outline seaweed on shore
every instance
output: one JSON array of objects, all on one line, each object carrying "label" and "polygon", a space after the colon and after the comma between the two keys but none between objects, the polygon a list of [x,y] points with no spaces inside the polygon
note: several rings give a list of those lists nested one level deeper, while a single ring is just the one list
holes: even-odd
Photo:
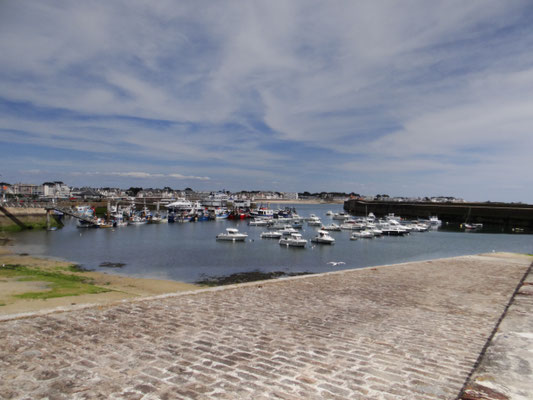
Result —
[{"label": "seaweed on shore", "polygon": [[114,268],[121,268],[125,266],[127,264],[123,263],[103,262],[101,263],[100,263],[99,267]]},{"label": "seaweed on shore", "polygon": [[196,284],[210,286],[217,286],[226,285],[249,282],[295,276],[312,274],[309,272],[286,272],[280,271],[266,272],[262,272],[258,270],[253,271],[236,273],[228,275],[206,277],[195,282]]},{"label": "seaweed on shore", "polygon": [[70,271],[73,272],[90,272],[91,270],[84,267],[83,265],[79,264],[73,264],[66,268]]}]

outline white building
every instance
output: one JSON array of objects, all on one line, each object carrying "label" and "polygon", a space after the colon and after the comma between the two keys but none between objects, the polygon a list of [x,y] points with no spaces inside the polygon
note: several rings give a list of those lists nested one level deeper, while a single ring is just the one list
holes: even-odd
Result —
[{"label": "white building", "polygon": [[54,182],[45,182],[42,186],[43,189],[42,192],[43,197],[56,198],[69,198],[71,193],[71,188],[59,180]]}]

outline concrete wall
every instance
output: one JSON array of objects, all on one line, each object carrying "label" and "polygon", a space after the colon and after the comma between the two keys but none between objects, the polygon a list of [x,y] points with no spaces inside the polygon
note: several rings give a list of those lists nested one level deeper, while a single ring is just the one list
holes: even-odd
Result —
[{"label": "concrete wall", "polygon": [[[18,219],[25,224],[32,226],[37,225],[41,225],[46,226],[46,210],[43,208],[28,208],[6,207],[6,209]],[[11,229],[17,227],[15,223],[2,212],[0,212],[0,229]]]},{"label": "concrete wall", "polygon": [[507,227],[521,227],[529,229],[533,229],[533,206],[522,204],[488,203],[425,203],[419,202],[415,203],[397,202],[373,201],[349,200],[344,203],[344,209],[350,213],[356,215],[365,215],[371,211],[377,216],[382,216],[392,213],[399,216],[407,218],[428,218],[429,216],[436,215],[442,220],[448,222],[455,222],[462,223],[467,221],[471,223],[482,223],[500,225]]}]

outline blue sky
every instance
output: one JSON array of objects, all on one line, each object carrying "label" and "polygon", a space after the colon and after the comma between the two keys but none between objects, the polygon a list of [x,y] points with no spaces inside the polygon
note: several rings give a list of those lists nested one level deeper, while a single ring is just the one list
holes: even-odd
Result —
[{"label": "blue sky", "polygon": [[338,191],[405,196],[448,195],[474,200],[533,202],[533,24],[533,4],[529,1],[384,1],[156,1],[62,1],[28,2],[0,1],[0,181],[40,183],[59,179],[72,186],[164,187],[218,190]]}]

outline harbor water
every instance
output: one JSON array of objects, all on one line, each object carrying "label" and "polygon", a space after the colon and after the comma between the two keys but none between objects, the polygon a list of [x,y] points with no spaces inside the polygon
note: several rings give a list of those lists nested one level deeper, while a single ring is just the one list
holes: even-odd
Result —
[{"label": "harbor water", "polygon": [[[222,220],[199,222],[152,224],[121,227],[110,229],[78,229],[74,220],[68,218],[64,228],[54,231],[27,231],[13,234],[15,252],[67,260],[80,265],[87,269],[130,276],[194,282],[205,278],[259,270],[263,272],[313,273],[457,256],[501,251],[533,254],[533,235],[525,234],[481,233],[469,233],[450,230],[444,224],[443,229],[414,233],[400,237],[383,237],[368,239],[350,240],[351,231],[330,232],[337,242],[333,245],[320,245],[309,242],[304,249],[279,246],[277,239],[261,239],[260,234],[267,228],[249,225],[247,220]],[[299,215],[305,218],[313,213],[320,217],[323,224],[340,223],[325,215],[327,211],[340,212],[343,205],[293,204]],[[230,226],[249,235],[245,242],[227,242],[215,240],[216,235],[225,231]],[[319,227],[311,227],[305,223],[300,233],[308,240],[314,237]],[[120,268],[108,267],[114,264],[125,264]]]}]

